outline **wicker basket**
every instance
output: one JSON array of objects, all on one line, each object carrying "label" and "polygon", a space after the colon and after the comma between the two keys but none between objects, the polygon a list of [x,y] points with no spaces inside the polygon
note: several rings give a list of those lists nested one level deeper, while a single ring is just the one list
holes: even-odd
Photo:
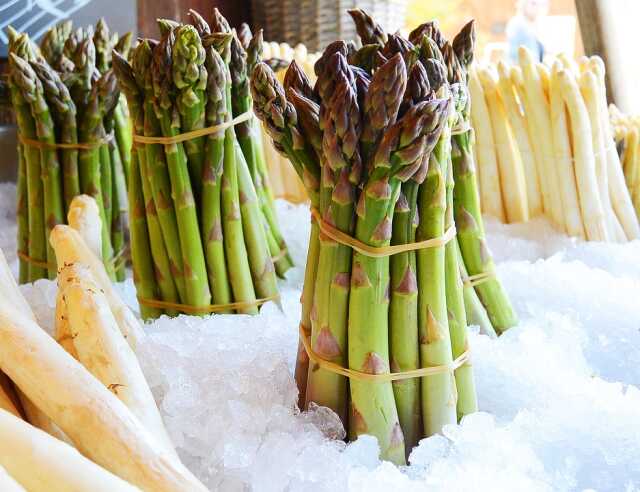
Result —
[{"label": "wicker basket", "polygon": [[404,26],[407,0],[252,0],[254,24],[256,28],[264,28],[265,39],[289,43],[292,47],[302,42],[311,51],[320,51],[328,44],[337,39],[356,40],[357,36],[353,22],[347,13],[348,9],[361,8],[370,13],[382,26],[388,32],[395,32]]}]

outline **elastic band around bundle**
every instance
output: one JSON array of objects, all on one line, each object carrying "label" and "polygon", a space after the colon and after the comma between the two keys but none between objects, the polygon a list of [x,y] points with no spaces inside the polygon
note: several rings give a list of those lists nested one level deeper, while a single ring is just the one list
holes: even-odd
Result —
[{"label": "elastic band around bundle", "polygon": [[[51,264],[45,261],[38,260],[31,257],[27,254],[21,251],[17,251],[17,256],[22,260],[28,263],[41,268],[48,269],[57,269],[57,264]],[[114,269],[118,269],[125,264],[127,259],[125,255],[126,253],[126,248],[122,248],[109,262]]]},{"label": "elastic band around bundle", "polygon": [[114,138],[114,134],[112,133],[95,142],[79,143],[55,143],[41,142],[41,141],[28,138],[19,133],[18,134],[18,139],[20,143],[26,146],[40,149],[41,150],[54,150],[58,149],[65,150],[90,150],[98,148],[111,142]]},{"label": "elastic band around bundle", "polygon": [[368,245],[345,233],[337,229],[322,219],[318,210],[312,207],[311,212],[313,217],[317,222],[321,232],[335,241],[343,245],[351,247],[354,250],[366,256],[376,258],[386,257],[398,254],[417,250],[444,246],[456,236],[456,230],[455,226],[449,227],[442,236],[418,242],[398,245],[379,247],[375,247]]},{"label": "elastic band around bundle", "polygon": [[168,145],[180,143],[213,134],[234,126],[240,123],[247,121],[253,117],[253,111],[247,111],[230,120],[220,124],[179,134],[171,137],[152,137],[134,134],[133,135],[133,141],[142,144],[157,144]]},{"label": "elastic band around bundle", "polygon": [[464,286],[469,287],[473,287],[483,283],[496,277],[494,271],[487,271],[489,272],[484,272],[474,275],[463,277],[462,279]]},{"label": "elastic band around bundle", "polygon": [[454,371],[462,366],[470,360],[470,352],[466,350],[450,364],[420,368],[419,369],[401,372],[376,374],[367,373],[347,368],[326,360],[319,356],[311,347],[309,337],[301,325],[299,330],[302,343],[309,358],[313,362],[323,369],[333,373],[341,375],[350,379],[368,382],[381,383],[424,377],[426,377],[449,373]]},{"label": "elastic band around bundle", "polygon": [[146,299],[138,296],[138,303],[144,306],[162,309],[179,311],[188,314],[198,314],[217,313],[230,310],[241,310],[253,307],[257,307],[271,301],[278,301],[280,298],[279,293],[275,295],[251,301],[241,301],[225,304],[221,304],[202,306],[195,306],[152,299]]},{"label": "elastic band around bundle", "polygon": [[20,251],[18,251],[17,256],[22,260],[28,263],[41,268],[46,269],[55,269],[57,265],[52,265],[48,262],[35,259],[31,257],[27,254]]}]

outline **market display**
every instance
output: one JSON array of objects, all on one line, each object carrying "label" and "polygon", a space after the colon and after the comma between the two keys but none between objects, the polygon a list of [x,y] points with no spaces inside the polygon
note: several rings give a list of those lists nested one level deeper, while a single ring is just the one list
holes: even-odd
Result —
[{"label": "market display", "polygon": [[245,29],[244,44],[230,29],[224,18],[216,9],[210,26],[196,11],[189,12],[194,25],[158,21],[163,35],[159,42],[144,38],[131,53],[131,62],[114,50],[114,66],[120,85],[128,100],[134,129],[134,143],[130,184],[132,252],[133,266],[143,318],[156,317],[161,314],[222,312],[257,313],[259,305],[278,298],[276,273],[281,276],[291,267],[291,261],[277,223],[261,141],[252,114],[247,75],[260,58],[262,39],[260,33],[253,37]]},{"label": "market display", "polygon": [[[493,264],[485,245],[471,151],[466,71],[473,58],[474,24],[468,24],[450,45],[434,23],[422,24],[406,40],[397,34],[386,35],[364,11],[351,11],[364,47],[341,41],[330,44],[314,66],[318,79],[313,87],[302,70],[292,61],[282,85],[267,64],[258,64],[252,76],[254,107],[278,150],[287,156],[305,184],[311,203],[313,220],[302,301],[301,339],[296,374],[302,408],[314,404],[329,407],[339,415],[352,440],[363,433],[377,436],[383,457],[400,464],[421,437],[440,432],[445,425],[478,408],[465,339],[467,323],[462,273],[465,265],[468,297],[478,296],[484,304],[468,302],[467,307],[486,309],[487,331],[504,331],[518,322],[507,298],[492,272]],[[483,279],[473,288],[468,274]]]},{"label": "market display", "polygon": [[519,65],[510,66],[501,61],[495,66],[479,66],[470,73],[473,125],[476,132],[478,164],[483,211],[505,222],[523,222],[543,214],[560,230],[571,236],[592,241],[626,242],[640,237],[637,215],[628,189],[629,177],[623,170],[616,148],[607,108],[604,64],[599,57],[583,58],[576,62],[565,56],[560,56],[549,64],[534,63],[532,54],[522,46],[519,52]]},{"label": "market display", "polygon": [[115,47],[127,53],[131,44],[131,34],[112,35],[103,19],[94,26],[73,30],[71,22],[64,22],[47,31],[38,48],[27,36],[10,29],[9,68],[7,83],[17,122],[19,139],[18,194],[18,244],[20,259],[20,284],[43,278],[56,278],[55,255],[47,240],[54,226],[65,222],[66,212],[75,196],[84,193],[96,199],[102,222],[102,257],[111,278],[123,281],[125,276],[127,209],[126,182],[130,160],[131,132],[127,119],[128,110],[124,99],[120,98],[115,77],[111,69],[111,50]]}]

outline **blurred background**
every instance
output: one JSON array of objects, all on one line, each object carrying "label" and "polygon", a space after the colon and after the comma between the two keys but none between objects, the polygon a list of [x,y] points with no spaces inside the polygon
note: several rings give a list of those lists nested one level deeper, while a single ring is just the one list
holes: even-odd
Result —
[{"label": "blurred background", "polygon": [[[600,54],[608,65],[610,97],[624,112],[640,113],[640,93],[634,89],[640,81],[640,68],[634,48],[639,38],[637,23],[640,18],[640,0],[2,0],[0,4],[0,71],[6,54],[6,28],[9,24],[22,31],[26,30],[36,39],[51,25],[70,16],[76,25],[93,24],[98,17],[105,17],[112,29],[119,32],[132,31],[143,36],[157,37],[156,19],[160,17],[187,20],[188,9],[193,8],[205,14],[218,7],[234,26],[246,21],[254,28],[264,28],[265,40],[286,43],[293,47],[302,42],[310,52],[320,50],[334,39],[356,39],[354,26],[346,13],[347,9],[357,7],[367,10],[388,32],[409,31],[426,20],[437,19],[446,35],[452,35],[469,19],[476,18],[478,35],[476,58],[479,62],[509,59],[520,44],[525,44],[539,54],[541,58],[563,52],[575,58],[583,54]],[[10,113],[5,112],[0,119],[0,156],[14,160],[15,146]],[[0,166],[0,180],[6,179],[9,166]]]}]

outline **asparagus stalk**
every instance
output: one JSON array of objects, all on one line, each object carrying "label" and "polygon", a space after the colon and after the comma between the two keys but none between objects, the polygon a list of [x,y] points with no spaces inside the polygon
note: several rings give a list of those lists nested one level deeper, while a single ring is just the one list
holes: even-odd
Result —
[{"label": "asparagus stalk", "polygon": [[[312,101],[297,93],[294,87],[299,88],[306,87],[304,83],[295,85],[292,81],[293,75],[289,75],[289,92],[291,103],[288,103],[283,90],[270,68],[265,63],[259,63],[254,71],[251,82],[251,86],[256,115],[263,121],[277,148],[287,156],[298,174],[305,184],[313,207],[318,207],[319,166],[318,157],[321,153],[322,137],[319,126],[319,106]],[[307,336],[311,335],[311,317],[319,259],[320,249],[318,224],[313,219],[311,228],[305,275],[305,280],[301,299],[302,307],[301,326]],[[296,381],[299,391],[299,407],[303,409],[305,404],[309,359],[302,343],[299,343],[295,374]]]},{"label": "asparagus stalk", "polygon": [[96,67],[101,74],[106,72],[111,66],[112,49],[115,45],[116,40],[111,37],[109,28],[104,18],[100,18],[97,22],[93,37],[93,41],[96,49]]},{"label": "asparagus stalk", "polygon": [[[46,262],[46,244],[43,199],[43,187],[41,179],[40,150],[32,146],[23,146],[26,171],[28,238],[28,248],[22,251],[35,261],[41,263]],[[10,91],[19,131],[25,137],[33,140],[37,140],[36,124],[31,112],[28,100],[24,97],[15,80],[14,56],[9,57]],[[25,35],[14,35],[10,41],[9,52],[23,58],[33,59],[35,55],[30,52],[30,46]],[[34,281],[48,275],[45,267],[29,261],[27,281]]]},{"label": "asparagus stalk", "polygon": [[[446,297],[449,328],[453,358],[457,359],[468,349],[467,332],[467,320],[460,266],[460,258],[457,242],[452,240],[445,247],[445,265]],[[474,377],[471,363],[467,361],[454,372],[458,397],[457,402],[457,416],[459,420],[466,415],[476,412],[478,408]],[[453,175],[453,159],[457,160],[462,155],[458,155],[459,147],[456,147],[455,152],[450,150],[450,157],[447,162],[445,229],[454,226],[454,203],[453,199],[455,183]],[[456,107],[456,118],[463,120],[468,117],[469,109],[469,101],[466,88],[459,82],[451,85]],[[456,79],[461,80],[461,73]]]},{"label": "asparagus stalk", "polygon": [[[452,356],[447,317],[445,267],[445,245],[416,251],[417,258],[419,305],[418,311],[419,323],[420,357],[422,367],[451,364]],[[416,233],[416,240],[421,241],[444,236],[445,230],[446,190],[446,170],[449,148],[450,129],[448,120],[451,109],[448,98],[444,104],[441,102],[440,113],[446,120],[441,123],[439,140],[429,159],[427,175],[419,191],[418,206],[420,220]],[[423,431],[427,436],[440,432],[444,425],[456,422],[455,405],[455,384],[451,375],[444,373],[421,379]]]},{"label": "asparagus stalk", "polygon": [[[372,163],[372,168],[359,199],[357,210],[356,238],[370,245],[379,247],[389,245],[392,232],[391,222],[395,204],[400,192],[401,182],[411,178],[421,167],[425,153],[430,153],[442,130],[443,116],[447,110],[447,102],[439,100],[418,104],[409,110],[406,115],[386,132],[378,147]],[[355,252],[353,256],[349,313],[349,366],[354,369],[375,374],[389,372],[388,323],[389,257],[374,258]],[[370,383],[355,379],[350,382],[352,404],[350,431],[352,435],[371,433],[377,437],[381,445],[382,456],[400,464],[405,463],[405,450],[403,436],[398,419],[391,383]]]},{"label": "asparagus stalk", "polygon": [[[32,66],[43,85],[46,99],[57,127],[57,136],[59,143],[70,144],[77,144],[76,108],[67,88],[56,71],[51,69],[47,64],[37,61],[33,61]],[[67,211],[74,197],[80,194],[80,188],[78,164],[78,149],[60,149],[59,154],[62,167],[62,183],[65,211]]]},{"label": "asparagus stalk", "polygon": [[[112,262],[113,254],[113,249],[110,237],[110,215],[108,221],[106,212],[107,208],[103,200],[104,196],[102,188],[103,181],[102,174],[107,168],[102,161],[105,157],[103,145],[98,148],[83,149],[79,152],[80,186],[82,193],[92,196],[98,205],[102,224],[102,251],[105,267],[110,276],[114,275]],[[103,121],[104,114],[107,112],[108,106],[112,106],[117,98],[116,82],[113,72],[106,72],[93,87],[79,127],[79,140],[86,143],[98,143],[106,137]]]},{"label": "asparagus stalk", "polygon": [[[176,97],[176,103],[177,109],[180,114],[180,126],[183,133],[204,128],[206,98],[204,92],[207,81],[207,73],[204,66],[205,54],[198,32],[191,26],[181,26],[175,30],[175,44],[172,57],[172,70],[173,82],[179,91]],[[201,195],[205,137],[187,140],[183,145],[188,158],[189,170],[196,201]]]},{"label": "asparagus stalk", "polygon": [[[221,131],[208,136],[206,141],[203,174],[202,201],[202,226],[205,256],[208,270],[209,282],[212,292],[213,302],[217,304],[227,304],[233,301],[225,257],[222,218],[221,187],[224,164],[225,131]],[[229,119],[227,95],[227,87],[230,82],[228,69],[224,61],[215,49],[209,46],[206,50],[205,64],[208,74],[206,120],[208,126],[218,125]]]},{"label": "asparagus stalk", "polygon": [[[134,146],[132,150],[132,163],[129,187],[129,201],[132,261],[136,288],[140,296],[145,299],[155,299],[159,290],[161,300],[176,303],[180,301],[173,278],[168,255],[164,243],[151,188],[150,178],[148,174],[145,148],[140,146]],[[113,68],[118,77],[120,86],[127,98],[133,120],[136,134],[144,135],[144,88],[138,85],[131,65],[119,53],[113,52]],[[144,318],[153,318],[162,314],[162,310],[141,305],[141,312]],[[175,315],[175,310],[166,310],[167,315]]]},{"label": "asparagus stalk", "polygon": [[[171,185],[171,194],[174,201],[184,268],[185,296],[184,303],[195,307],[208,306],[211,301],[211,295],[207,279],[207,274],[195,202],[189,177],[187,156],[181,143],[165,144],[165,154]],[[191,29],[195,34],[199,43],[199,37],[192,26],[177,27],[178,35],[174,31],[168,32],[154,50],[151,71],[155,99],[154,104],[163,134],[167,137],[173,137],[180,133],[177,96],[184,98],[186,93],[196,89],[195,85],[182,87],[180,94],[176,94],[171,82],[172,60],[174,56],[181,58],[184,53],[183,49],[172,50],[177,42],[181,44],[193,37],[180,34]]]},{"label": "asparagus stalk", "polygon": [[[323,154],[321,187],[319,205],[322,218],[344,233],[352,235],[354,227],[354,207],[355,187],[359,181],[362,167],[357,144],[361,133],[359,108],[357,104],[353,76],[345,57],[340,53],[334,53],[329,60],[317,83],[322,103],[320,118],[323,135]],[[340,244],[321,233],[319,260],[314,297],[311,344],[313,349],[324,359],[345,366],[347,362],[346,346],[352,251],[349,247]],[[310,365],[306,393],[307,407],[311,401],[334,410],[346,425],[347,395],[347,381],[345,377],[322,369],[315,365]],[[342,91],[336,90],[341,83]]]},{"label": "asparagus stalk", "polygon": [[[27,253],[29,246],[28,187],[27,178],[27,164],[25,154],[26,150],[23,145],[18,144],[18,165],[17,188],[16,198],[17,208],[16,212],[18,233],[17,240],[17,247],[19,252]],[[22,284],[29,282],[29,263],[25,260],[19,257],[19,283]]]},{"label": "asparagus stalk", "polygon": [[[55,144],[55,130],[52,117],[45,99],[42,85],[35,72],[28,62],[11,53],[13,80],[20,90],[24,99],[30,103],[31,112],[35,123],[36,134],[39,141],[45,144]],[[42,180],[43,184],[45,231],[45,237],[49,237],[51,230],[58,224],[63,223],[64,219],[61,184],[60,168],[57,154],[55,148],[40,148]],[[49,265],[48,272],[49,278],[55,278],[56,271],[55,253],[47,240],[46,258]]]},{"label": "asparagus stalk", "polygon": [[[480,207],[472,148],[473,142],[472,130],[470,129],[453,136],[454,155],[453,170],[455,183],[454,192],[454,216],[458,234],[458,242],[466,270],[469,275],[490,274],[496,269],[486,243]],[[477,285],[475,289],[486,310],[493,327],[498,334],[517,324],[517,318],[507,295],[498,279],[493,277]],[[465,63],[461,70],[468,71],[475,41],[474,29],[463,29],[457,40],[457,53],[467,53],[461,56]],[[470,120],[469,107],[462,113],[463,125],[468,125]],[[483,169],[482,177],[484,181],[485,174]]]},{"label": "asparagus stalk", "polygon": [[[266,162],[265,153],[260,136],[259,120],[252,119],[248,122],[251,127],[251,133],[255,165],[254,172],[252,176],[259,199],[260,205],[268,226],[267,231],[273,238],[277,247],[275,254],[280,258],[275,263],[276,271],[281,278],[293,264],[278,223],[273,194]],[[252,37],[247,46],[247,74],[249,77],[262,56],[263,46],[263,34],[261,29],[256,35]],[[249,87],[247,82],[247,92]]]},{"label": "asparagus stalk", "polygon": [[[236,136],[233,127],[229,127],[225,130],[223,171],[221,182],[221,196],[223,220],[223,238],[228,270],[229,279],[235,301],[255,302],[256,296],[252,280],[242,224],[240,205],[240,194],[238,182],[238,156]],[[212,45],[220,55],[225,63],[225,83],[224,87],[226,102],[226,119],[230,118],[232,112],[231,107],[231,78],[228,68],[230,57],[230,47],[231,37],[226,33],[217,33],[208,38],[204,45]],[[253,306],[236,311],[243,314],[256,314],[259,309]]]},{"label": "asparagus stalk", "polygon": [[57,24],[48,30],[44,35],[40,43],[40,49],[45,60],[53,67],[58,69],[60,65],[60,60],[63,55],[64,45],[72,30],[72,21],[66,20]]},{"label": "asparagus stalk", "polygon": [[[186,295],[185,290],[182,255],[175,209],[171,197],[171,185],[163,148],[160,144],[146,144],[145,149],[145,160],[140,160],[143,185],[148,181],[152,202],[147,193],[145,198],[148,216],[156,216],[162,233],[158,239],[163,240],[159,243],[153,237],[150,244],[164,244],[169,263],[168,278],[172,279],[178,294],[176,302],[184,301]],[[137,48],[133,54],[132,65],[135,79],[139,87],[143,87],[143,128],[144,135],[154,137],[161,136],[160,126],[155,111],[150,69],[152,54],[150,43],[145,40]],[[164,260],[161,251],[157,248],[154,257],[157,267],[163,276],[166,271],[162,264]],[[174,295],[170,295],[171,291],[170,286],[166,285],[162,298],[168,302],[174,302]],[[150,225],[155,221],[150,220]]]},{"label": "asparagus stalk", "polygon": [[362,9],[352,9],[347,11],[355,23],[357,33],[360,38],[363,45],[369,45],[376,44],[380,46],[384,46],[387,40],[387,36],[382,28]]}]

